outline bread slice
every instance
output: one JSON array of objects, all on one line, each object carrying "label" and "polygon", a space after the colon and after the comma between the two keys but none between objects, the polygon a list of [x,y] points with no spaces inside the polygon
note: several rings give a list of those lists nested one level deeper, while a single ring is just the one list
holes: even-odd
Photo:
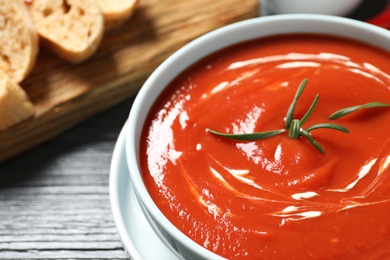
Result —
[{"label": "bread slice", "polygon": [[8,128],[26,119],[31,117],[34,113],[34,109],[33,105],[29,100],[26,94],[23,89],[4,72],[0,70],[0,131]]},{"label": "bread slice", "polygon": [[30,0],[25,2],[29,10],[42,42],[42,44],[49,48],[60,57],[65,60],[74,63],[78,63],[84,61],[93,55],[98,48],[102,39],[104,31],[104,19],[100,8],[96,0]]},{"label": "bread slice", "polygon": [[19,83],[25,78],[35,65],[37,54],[39,50],[39,45],[38,36],[27,10],[22,0],[0,0],[0,70],[4,71],[15,81]]},{"label": "bread slice", "polygon": [[104,16],[105,26],[106,30],[107,30],[119,27],[127,20],[131,17],[138,3],[138,0],[97,0],[100,6]]}]

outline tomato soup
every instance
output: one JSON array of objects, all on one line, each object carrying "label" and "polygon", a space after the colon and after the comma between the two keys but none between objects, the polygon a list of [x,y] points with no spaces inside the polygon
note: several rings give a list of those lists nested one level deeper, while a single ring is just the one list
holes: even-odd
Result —
[{"label": "tomato soup", "polygon": [[[371,46],[347,39],[323,35],[307,34],[292,34],[264,38],[234,45],[200,60],[173,80],[150,110],[142,135],[140,149],[143,179],[151,196],[161,211],[175,226],[198,244],[228,259],[305,259],[312,258],[375,259],[390,256],[390,108],[361,109],[336,120],[330,120],[328,116],[340,109],[375,101],[390,104],[390,54]],[[284,128],[287,111],[301,82],[307,77],[308,83],[296,105],[294,118],[300,119],[306,113],[317,93],[319,97],[318,104],[302,128],[321,123],[336,123],[348,128],[349,134],[331,129],[317,129],[309,133],[323,147],[324,153],[319,152],[303,135],[293,140],[286,132],[266,139],[251,141],[236,141],[212,135],[207,129],[234,134],[260,132]]]}]

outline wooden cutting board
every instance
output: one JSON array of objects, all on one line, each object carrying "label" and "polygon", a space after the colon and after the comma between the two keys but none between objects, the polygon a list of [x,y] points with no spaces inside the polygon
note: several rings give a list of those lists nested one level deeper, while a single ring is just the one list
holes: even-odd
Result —
[{"label": "wooden cutting board", "polygon": [[76,65],[67,63],[61,60],[46,50],[41,49],[36,67],[26,80],[21,84],[34,104],[36,111],[35,117],[0,133],[0,163],[57,135],[73,126],[94,115],[109,108],[136,93],[146,79],[163,60],[186,43],[207,32],[228,24],[257,16],[259,11],[258,0],[141,0],[133,16],[122,28],[106,33],[103,41],[97,53],[89,61]]}]

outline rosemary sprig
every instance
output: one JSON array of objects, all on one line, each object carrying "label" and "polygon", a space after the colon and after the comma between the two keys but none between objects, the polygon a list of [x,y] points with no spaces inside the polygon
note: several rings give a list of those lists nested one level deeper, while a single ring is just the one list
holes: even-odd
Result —
[{"label": "rosemary sprig", "polygon": [[342,109],[337,111],[328,117],[329,119],[334,120],[349,114],[360,109],[367,108],[387,107],[389,107],[390,105],[382,102],[372,102],[364,104],[355,106],[354,106]]},{"label": "rosemary sprig", "polygon": [[[252,141],[259,140],[275,136],[288,131],[288,136],[293,139],[297,139],[301,136],[306,137],[310,143],[322,153],[324,153],[324,150],[318,142],[313,137],[310,132],[317,129],[331,129],[347,133],[349,133],[349,130],[343,126],[337,124],[327,123],[319,123],[303,129],[303,125],[312,114],[319,100],[319,94],[316,95],[311,105],[301,120],[297,119],[294,119],[294,114],[297,101],[303,92],[308,82],[308,79],[304,79],[300,84],[294,97],[293,100],[288,109],[285,120],[285,129],[281,129],[269,131],[261,132],[234,134],[221,133],[210,129],[205,129],[209,132],[215,135],[226,138],[239,141]],[[329,119],[336,119],[363,108],[384,107],[389,107],[390,105],[380,102],[372,102],[365,104],[347,108],[340,110],[329,116]]]}]

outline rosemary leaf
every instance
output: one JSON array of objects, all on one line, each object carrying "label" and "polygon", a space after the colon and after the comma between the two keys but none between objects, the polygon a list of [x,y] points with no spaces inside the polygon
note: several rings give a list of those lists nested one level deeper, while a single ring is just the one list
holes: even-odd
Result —
[{"label": "rosemary leaf", "polygon": [[309,132],[305,131],[306,130],[301,130],[301,134],[305,136],[313,146],[314,146],[323,154],[325,153],[323,149],[318,142],[316,142]]},{"label": "rosemary leaf", "polygon": [[309,127],[304,130],[307,132],[309,132],[313,130],[323,128],[327,128],[337,130],[345,133],[349,133],[349,130],[346,128],[342,126],[337,124],[325,123],[319,123],[321,124],[316,124]]},{"label": "rosemary leaf", "polygon": [[382,102],[372,102],[368,103],[361,105],[354,106],[342,109],[337,111],[330,116],[328,118],[332,120],[337,119],[341,117],[349,114],[357,110],[365,108],[387,107],[389,107],[390,105]]},{"label": "rosemary leaf", "polygon": [[230,134],[222,133],[209,129],[206,130],[206,131],[218,136],[223,137],[229,139],[241,141],[253,141],[268,138],[282,133],[286,131],[285,129],[281,129],[277,130],[260,132],[249,133],[237,134]]},{"label": "rosemary leaf", "polygon": [[319,94],[317,94],[311,105],[306,113],[302,118],[300,122],[300,127],[302,127],[302,126],[310,116],[312,113],[315,107],[318,102],[319,98]]},{"label": "rosemary leaf", "polygon": [[293,100],[287,112],[286,117],[286,121],[285,123],[286,129],[289,129],[292,121],[296,104],[304,89],[307,84],[308,80],[309,79],[304,79],[300,84]]}]

